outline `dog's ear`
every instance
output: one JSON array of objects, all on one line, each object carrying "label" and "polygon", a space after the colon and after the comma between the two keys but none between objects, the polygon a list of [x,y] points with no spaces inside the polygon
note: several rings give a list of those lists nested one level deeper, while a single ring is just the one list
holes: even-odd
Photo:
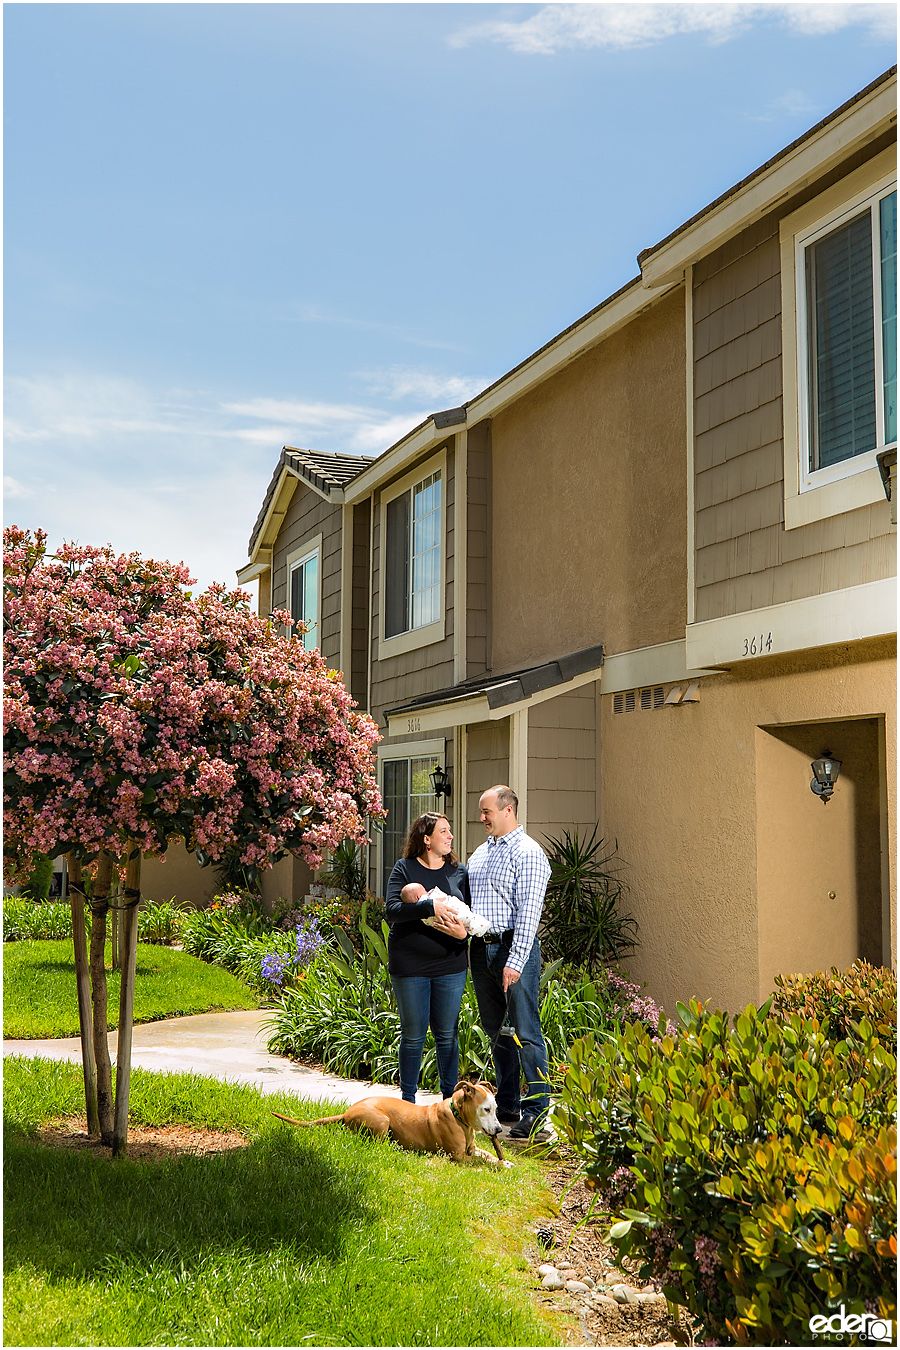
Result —
[{"label": "dog's ear", "polygon": [[454,1095],[461,1090],[465,1095],[474,1095],[474,1086],[469,1080],[460,1080],[457,1084],[452,1095]]}]

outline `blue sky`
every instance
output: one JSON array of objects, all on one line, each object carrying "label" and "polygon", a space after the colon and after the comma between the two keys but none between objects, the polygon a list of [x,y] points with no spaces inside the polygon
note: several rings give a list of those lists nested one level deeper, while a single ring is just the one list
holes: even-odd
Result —
[{"label": "blue sky", "polygon": [[5,4],[5,520],[66,537],[185,561],[204,583],[233,579],[282,444],[377,455],[433,410],[453,406],[490,383],[637,273],[636,257],[895,62],[895,7],[887,4],[16,4]]}]

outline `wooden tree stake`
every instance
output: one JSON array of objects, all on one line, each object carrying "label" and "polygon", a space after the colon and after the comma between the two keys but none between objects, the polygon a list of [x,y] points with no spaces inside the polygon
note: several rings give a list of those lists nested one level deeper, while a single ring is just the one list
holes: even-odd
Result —
[{"label": "wooden tree stake", "polygon": [[96,1070],[97,1100],[100,1134],[104,1144],[111,1145],[113,1141],[113,1099],[111,1063],[109,1054],[107,1012],[108,1008],[108,995],[105,960],[106,922],[113,866],[113,857],[104,850],[99,856],[92,892],[92,921],[90,951],[90,972],[93,1007],[93,1045]]},{"label": "wooden tree stake", "polygon": [[133,1023],[134,988],[135,984],[138,917],[138,905],[140,900],[141,852],[139,845],[133,842],[129,846],[126,868],[123,907],[120,913],[121,980],[118,1035],[113,1157],[125,1154],[127,1139]]},{"label": "wooden tree stake", "polygon": [[89,960],[87,947],[82,865],[71,852],[66,859],[74,948],[79,1016],[88,1132],[93,1137],[100,1137],[100,1125],[97,1096],[97,1073],[92,1034],[92,1015]]}]

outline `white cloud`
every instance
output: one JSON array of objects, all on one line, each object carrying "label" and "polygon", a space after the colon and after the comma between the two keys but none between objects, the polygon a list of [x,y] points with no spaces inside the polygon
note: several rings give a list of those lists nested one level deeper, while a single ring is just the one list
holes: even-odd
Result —
[{"label": "white cloud", "polygon": [[11,476],[4,475],[3,480],[3,494],[6,499],[20,499],[29,498],[34,495],[32,490],[15,478]]},{"label": "white cloud", "polygon": [[864,26],[874,38],[884,39],[896,32],[896,11],[893,4],[846,3],[824,4],[781,3],[676,3],[563,3],[546,5],[535,14],[519,22],[508,20],[490,21],[466,28],[448,37],[450,46],[461,47],[479,40],[497,42],[520,54],[552,55],[562,51],[580,48],[620,49],[646,47],[678,35],[703,34],[712,44],[727,41],[762,19],[775,19],[793,30],[810,35],[832,33],[850,26]]},{"label": "white cloud", "polygon": [[362,376],[371,392],[380,393],[393,400],[411,398],[431,402],[433,412],[441,407],[457,406],[485,388],[490,382],[486,379],[444,375],[424,369],[396,365],[380,370],[361,372]]},{"label": "white cloud", "polygon": [[7,518],[24,527],[48,529],[52,548],[64,539],[113,544],[117,549],[185,561],[203,586],[216,579],[233,585],[235,570],[245,562],[248,537],[283,444],[369,455],[381,453],[435,409],[405,402],[405,411],[372,406],[254,396],[224,401],[207,391],[159,390],[128,380],[71,372],[60,376],[9,377],[6,386],[6,470]]}]

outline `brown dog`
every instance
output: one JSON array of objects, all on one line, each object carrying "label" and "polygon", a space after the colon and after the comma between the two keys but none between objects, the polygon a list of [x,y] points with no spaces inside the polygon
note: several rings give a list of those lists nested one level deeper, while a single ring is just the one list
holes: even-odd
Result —
[{"label": "brown dog", "polygon": [[[401,1147],[410,1151],[446,1154],[453,1162],[461,1162],[467,1156],[478,1158],[496,1166],[512,1167],[512,1163],[504,1158],[498,1139],[502,1128],[497,1118],[495,1096],[486,1085],[459,1081],[450,1099],[427,1106],[409,1103],[392,1097],[372,1097],[361,1100],[342,1114],[309,1121],[298,1120],[276,1113],[277,1118],[303,1128],[339,1122],[353,1131],[367,1131],[381,1138],[389,1136]],[[475,1146],[474,1136],[476,1128],[489,1135],[497,1159]]]}]

